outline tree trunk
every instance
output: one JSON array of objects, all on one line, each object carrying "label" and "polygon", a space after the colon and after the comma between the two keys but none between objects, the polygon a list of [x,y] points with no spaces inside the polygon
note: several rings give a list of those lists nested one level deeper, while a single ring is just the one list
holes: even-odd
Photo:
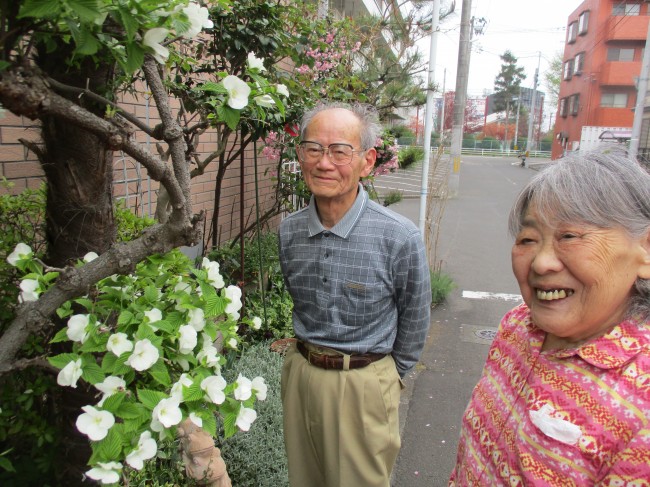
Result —
[{"label": "tree trunk", "polygon": [[[42,133],[44,148],[39,155],[47,181],[46,232],[48,247],[46,260],[49,265],[62,267],[82,257],[90,250],[102,255],[115,241],[116,231],[113,208],[113,152],[107,149],[96,136],[74,125],[64,123],[49,117],[42,120]],[[84,485],[82,474],[88,470],[87,462],[91,453],[88,440],[77,431],[75,423],[82,406],[96,403],[91,391],[85,388],[54,395],[58,400],[54,418],[62,427],[61,446],[58,450],[59,458],[55,464],[56,474],[60,484],[70,486]],[[40,56],[38,65],[53,79],[66,85],[89,90],[111,99],[113,94],[106,92],[113,78],[113,68],[109,63],[96,64],[91,60],[85,62],[80,71],[70,76],[63,61],[66,57],[65,46],[60,49]],[[97,115],[103,116],[105,107],[97,105],[82,96],[60,93]]]}]

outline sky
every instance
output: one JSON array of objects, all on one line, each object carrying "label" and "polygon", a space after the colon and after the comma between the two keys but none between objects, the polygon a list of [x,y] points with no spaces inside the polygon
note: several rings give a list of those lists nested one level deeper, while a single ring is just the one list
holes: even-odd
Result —
[{"label": "sky", "polygon": [[[543,75],[555,53],[563,53],[568,16],[581,5],[582,0],[546,0],[539,2],[520,0],[472,0],[472,15],[476,18],[484,17],[487,22],[482,34],[473,38],[468,85],[468,97],[477,97],[493,91],[494,81],[500,70],[502,62],[499,56],[509,49],[518,60],[518,65],[525,68],[526,78],[522,83],[523,87],[533,88],[535,70],[539,66],[538,90],[546,92],[545,84]],[[436,53],[434,79],[442,88],[443,80],[446,92],[455,90],[460,23],[462,0],[456,0],[456,12],[441,24]],[[424,38],[419,45],[428,61],[430,38]],[[442,0],[443,9],[450,0]]]}]

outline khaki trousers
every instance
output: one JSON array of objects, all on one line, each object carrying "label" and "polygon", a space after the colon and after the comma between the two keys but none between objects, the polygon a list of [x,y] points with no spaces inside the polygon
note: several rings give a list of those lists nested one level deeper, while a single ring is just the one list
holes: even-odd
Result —
[{"label": "khaki trousers", "polygon": [[390,355],[363,368],[346,371],[324,370],[309,364],[293,344],[287,352],[282,373],[282,396],[284,412],[284,435],[288,461],[290,487],[389,487],[391,474],[400,446],[398,411],[400,398],[401,384],[394,361]]}]

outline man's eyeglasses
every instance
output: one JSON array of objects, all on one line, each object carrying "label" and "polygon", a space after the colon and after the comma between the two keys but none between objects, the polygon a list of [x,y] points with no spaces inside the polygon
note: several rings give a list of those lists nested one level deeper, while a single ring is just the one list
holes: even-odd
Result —
[{"label": "man's eyeglasses", "polygon": [[303,141],[298,145],[297,150],[298,154],[303,162],[310,163],[315,163],[319,162],[326,152],[332,164],[339,165],[348,165],[351,163],[354,153],[360,153],[365,151],[354,150],[352,146],[348,144],[338,143],[323,147],[320,143],[308,141]]}]

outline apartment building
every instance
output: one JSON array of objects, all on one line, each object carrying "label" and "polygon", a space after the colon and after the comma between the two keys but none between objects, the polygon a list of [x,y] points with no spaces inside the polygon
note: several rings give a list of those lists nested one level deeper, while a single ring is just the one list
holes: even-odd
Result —
[{"label": "apartment building", "polygon": [[650,18],[649,1],[585,0],[568,18],[566,43],[563,58],[563,68],[552,150],[552,159],[560,157],[567,152],[580,149],[582,126],[631,128],[634,116],[633,109],[636,103],[636,82],[639,77]]}]

